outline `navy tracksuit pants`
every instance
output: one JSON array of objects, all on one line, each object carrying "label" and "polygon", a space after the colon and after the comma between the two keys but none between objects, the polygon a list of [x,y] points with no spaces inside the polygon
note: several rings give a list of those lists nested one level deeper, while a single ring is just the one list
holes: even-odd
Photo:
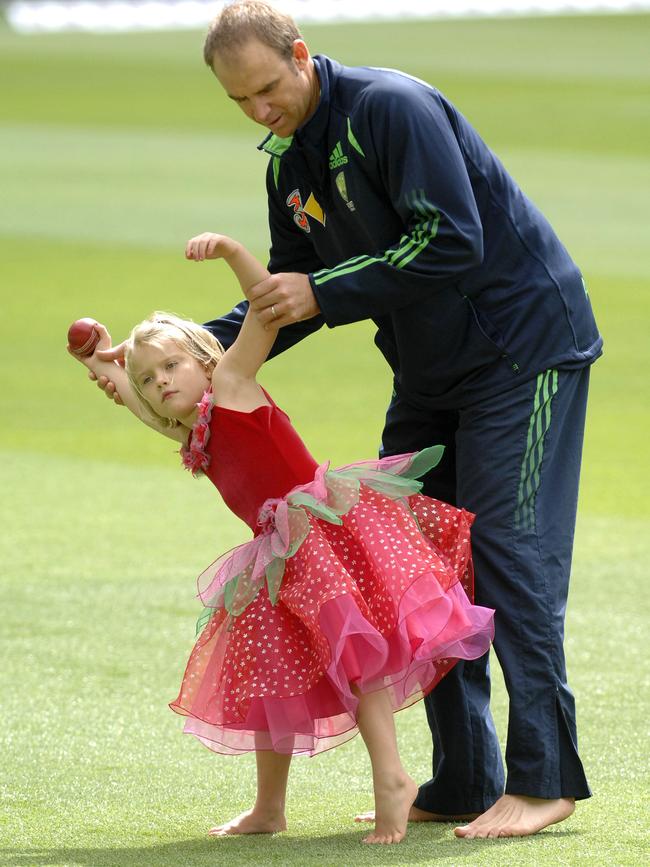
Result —
[{"label": "navy tracksuit pants", "polygon": [[434,746],[432,779],[421,786],[415,805],[430,812],[452,814],[484,811],[504,792],[549,799],[561,797],[586,798],[591,794],[577,750],[575,703],[567,682],[563,643],[589,374],[589,367],[577,370],[549,370],[511,390],[459,410],[445,411],[416,408],[395,396],[387,414],[381,454],[414,451],[440,442],[447,447],[442,462],[425,478],[424,493],[468,509],[477,514],[472,533],[477,603],[496,609],[494,648],[502,668],[509,697],[509,715],[506,753],[507,783],[489,704],[490,694],[488,655],[476,661],[459,662],[424,701]]}]

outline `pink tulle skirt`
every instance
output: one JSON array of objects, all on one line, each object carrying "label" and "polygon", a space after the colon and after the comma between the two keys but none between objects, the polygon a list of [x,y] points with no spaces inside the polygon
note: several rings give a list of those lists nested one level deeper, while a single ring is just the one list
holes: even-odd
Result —
[{"label": "pink tulle skirt", "polygon": [[343,743],[356,734],[357,701],[350,684],[362,692],[385,689],[396,711],[424,697],[459,659],[476,659],[488,650],[493,634],[493,610],[471,604],[473,594],[470,531],[473,515],[417,493],[405,501],[395,500],[362,485],[359,500],[336,525],[309,514],[309,534],[287,562],[276,602],[272,605],[265,585],[237,617],[218,607],[198,638],[187,665],[178,698],[169,706],[187,718],[185,729],[213,751],[230,755],[256,750],[313,755]]}]

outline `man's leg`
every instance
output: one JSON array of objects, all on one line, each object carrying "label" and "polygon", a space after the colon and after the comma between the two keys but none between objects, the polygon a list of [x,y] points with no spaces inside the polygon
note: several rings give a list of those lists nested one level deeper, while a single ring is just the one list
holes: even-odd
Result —
[{"label": "man's leg", "polygon": [[[479,660],[459,662],[424,700],[433,743],[432,778],[420,787],[411,816],[415,820],[451,820],[482,813],[503,793],[504,775],[499,745],[489,708],[490,688],[487,656]],[[426,411],[409,406],[398,398],[394,398],[388,411],[383,436],[382,455],[414,451],[439,443],[445,445],[445,453],[440,463],[424,480],[424,493],[453,504],[457,502],[456,487],[456,433],[459,413]]]},{"label": "man's leg", "polygon": [[571,814],[574,800],[591,795],[577,751],[575,705],[567,680],[563,648],[565,608],[567,600],[589,371],[548,371],[519,387],[461,412],[456,444],[459,504],[478,514],[472,532],[476,580],[476,601],[496,609],[494,646],[504,673],[510,704],[506,757],[508,772],[506,795],[467,828],[456,831],[461,836],[497,836],[530,834]]}]

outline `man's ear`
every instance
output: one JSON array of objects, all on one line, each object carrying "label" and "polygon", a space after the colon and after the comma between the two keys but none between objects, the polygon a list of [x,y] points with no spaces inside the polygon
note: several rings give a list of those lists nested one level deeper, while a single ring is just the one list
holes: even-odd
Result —
[{"label": "man's ear", "polygon": [[292,50],[292,56],[299,70],[303,71],[306,67],[310,59],[310,54],[306,44],[302,39],[297,39],[293,41]]}]

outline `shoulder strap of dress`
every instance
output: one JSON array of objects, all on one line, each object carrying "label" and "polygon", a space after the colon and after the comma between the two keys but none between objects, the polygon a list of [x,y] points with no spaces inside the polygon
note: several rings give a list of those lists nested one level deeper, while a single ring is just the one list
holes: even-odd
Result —
[{"label": "shoulder strap of dress", "polygon": [[270,394],[267,392],[265,388],[258,383],[259,386],[262,391],[272,407],[277,408],[278,408],[276,403],[274,401]]}]

